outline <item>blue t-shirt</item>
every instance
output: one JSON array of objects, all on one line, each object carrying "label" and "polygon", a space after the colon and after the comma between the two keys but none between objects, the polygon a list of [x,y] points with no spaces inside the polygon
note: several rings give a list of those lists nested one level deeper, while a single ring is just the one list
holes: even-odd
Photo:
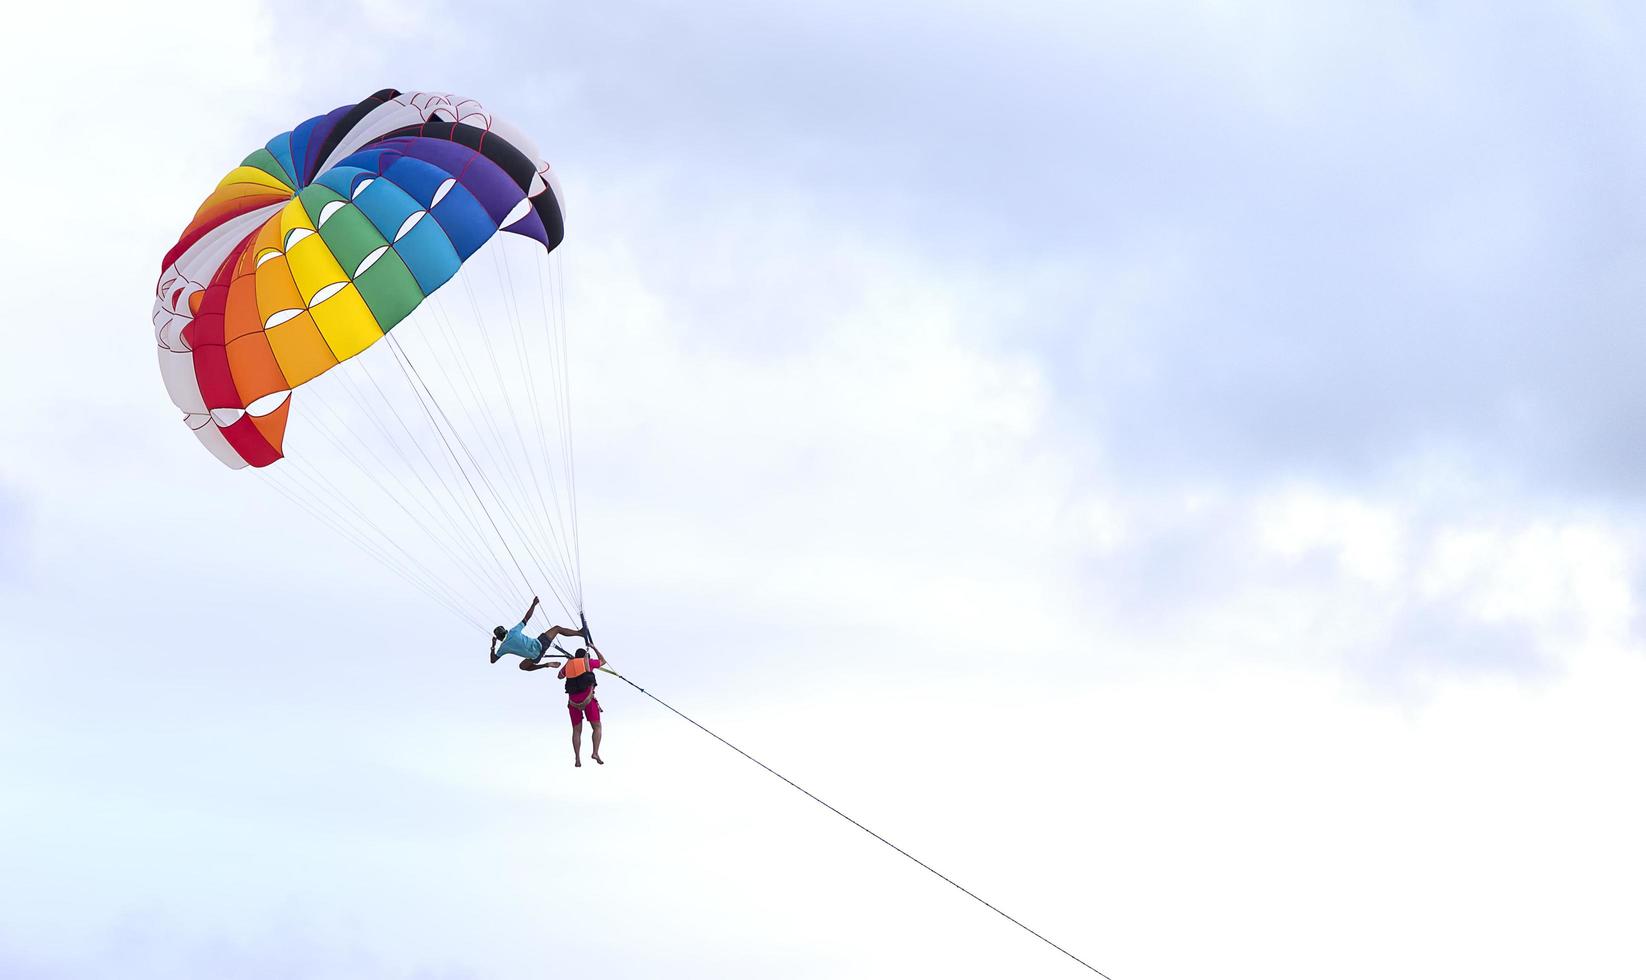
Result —
[{"label": "blue t-shirt", "polygon": [[528,660],[538,660],[542,654],[542,645],[535,636],[528,636],[524,633],[525,623],[522,622],[509,630],[505,638],[500,644],[498,650],[499,655],[516,655]]}]

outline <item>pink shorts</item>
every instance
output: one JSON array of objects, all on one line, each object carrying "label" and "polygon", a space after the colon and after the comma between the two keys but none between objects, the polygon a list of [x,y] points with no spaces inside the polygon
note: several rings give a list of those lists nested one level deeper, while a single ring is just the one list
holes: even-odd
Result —
[{"label": "pink shorts", "polygon": [[577,725],[581,724],[586,713],[591,724],[600,724],[600,707],[597,699],[592,694],[582,708],[577,707],[568,702],[568,708],[572,725]]}]

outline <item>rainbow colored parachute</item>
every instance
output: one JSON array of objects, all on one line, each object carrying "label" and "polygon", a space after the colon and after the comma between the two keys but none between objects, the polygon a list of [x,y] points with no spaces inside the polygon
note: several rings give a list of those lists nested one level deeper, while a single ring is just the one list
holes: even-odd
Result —
[{"label": "rainbow colored parachute", "polygon": [[214,456],[233,469],[251,468],[340,538],[350,541],[470,622],[492,605],[514,611],[545,585],[570,614],[582,611],[561,267],[554,252],[564,236],[559,184],[530,141],[473,99],[389,89],[303,122],[254,151],[220,181],[163,259],[153,313],[161,375],[186,424]]},{"label": "rainbow colored parachute", "polygon": [[563,238],[561,199],[552,174],[530,143],[472,99],[386,89],[357,104],[309,119],[255,151],[220,181],[163,261],[153,314],[161,368],[170,396],[203,444],[230,467],[265,466],[281,457],[290,391],[371,346],[456,273],[460,265],[499,229],[532,238],[551,251]]}]

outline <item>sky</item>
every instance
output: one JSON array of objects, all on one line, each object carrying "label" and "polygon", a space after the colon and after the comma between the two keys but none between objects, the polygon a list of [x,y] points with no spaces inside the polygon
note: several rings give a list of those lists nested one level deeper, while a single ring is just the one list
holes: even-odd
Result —
[{"label": "sky", "polygon": [[4,977],[1076,977],[1090,974],[623,685],[603,683],[607,766],[574,769],[554,678],[488,666],[475,631],[194,443],[160,385],[147,317],[160,257],[219,176],[276,132],[388,86],[472,94],[532,135],[561,177],[586,609],[615,665],[630,678],[1114,978],[1641,975],[1646,793],[1637,775],[1646,666],[1639,606],[1646,538],[1640,457],[1646,209],[1639,196],[1646,21],[1618,4],[501,3],[67,3],[14,13],[0,47],[15,122],[0,139],[9,195],[0,267],[10,306],[0,373],[0,952]]}]

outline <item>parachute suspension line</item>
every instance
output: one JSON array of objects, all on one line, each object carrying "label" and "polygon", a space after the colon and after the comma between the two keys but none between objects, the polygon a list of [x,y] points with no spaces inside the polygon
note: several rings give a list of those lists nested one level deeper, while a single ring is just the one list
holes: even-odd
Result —
[{"label": "parachute suspension line", "polygon": [[[492,367],[495,380],[491,390],[502,392],[504,412],[498,413],[486,412],[490,417],[499,414],[507,417],[514,430],[521,454],[525,454],[525,442],[519,428],[518,414],[504,382],[504,375],[490,336],[490,328],[466,277],[461,279],[471,307],[471,321],[475,326]],[[506,437],[498,427],[498,457],[507,470],[509,488],[514,491],[514,502],[522,513],[531,513],[532,509],[524,496],[524,483],[517,462],[517,457],[506,444]],[[542,557],[533,550],[528,536],[522,535],[526,547],[533,552],[533,556],[539,565],[543,564]]]},{"label": "parachute suspension line", "polygon": [[[564,372],[564,361],[554,341],[553,326],[540,265],[552,253],[535,253],[533,264],[538,284],[538,308],[543,324],[542,344],[547,364],[540,369],[534,365],[533,370],[545,378],[554,378],[554,397],[538,399],[539,433],[547,432],[549,416],[553,417],[559,453],[552,453],[546,443],[542,446],[544,467],[550,476],[550,486],[558,513],[564,516],[567,531],[560,541],[568,568],[574,581],[581,613],[582,586],[581,573],[576,546],[577,526],[575,508],[572,504],[574,489],[566,455],[569,433],[562,406],[566,393],[567,379]],[[537,336],[524,328],[524,318],[519,315],[517,302],[518,340],[529,356]],[[512,288],[514,280],[512,266],[505,255],[502,270]],[[559,472],[567,482],[564,496],[559,491],[559,480],[555,479],[557,455]],[[549,412],[544,411],[543,401],[549,401]]]},{"label": "parachute suspension line", "polygon": [[[566,453],[570,435],[562,405],[568,393],[563,358],[554,341],[554,329],[540,266],[549,253],[534,253],[533,267],[538,284],[538,309],[543,322],[542,344],[547,364],[541,368],[533,365],[533,372],[546,379],[554,379],[555,393],[551,398],[539,398],[536,405],[543,455],[543,465],[550,478],[550,487],[558,515],[563,516],[567,531],[559,540],[566,564],[573,580],[581,613],[582,609],[582,584],[580,562],[576,543],[578,532],[574,499],[575,489]],[[516,301],[517,341],[530,359],[537,340],[536,331],[527,331]],[[553,415],[559,453],[551,452],[543,435],[548,429],[548,419]],[[500,268],[512,290],[514,275],[506,254]],[[557,454],[559,472],[567,482],[564,495],[560,493],[560,482],[555,476]],[[549,401],[549,412],[544,410],[543,401]]]},{"label": "parachute suspension line", "polygon": [[[407,496],[416,499],[418,506],[452,536],[450,544],[435,535],[430,535],[461,567],[462,561],[452,554],[451,543],[461,548],[473,574],[492,588],[498,583],[490,578],[491,570],[469,539],[464,536],[461,527],[453,517],[451,511],[406,453],[393,433],[383,422],[379,414],[368,399],[363,398],[352,379],[340,376],[345,390],[355,404],[383,437],[395,454],[423,488],[424,496],[420,498],[413,494],[402,477],[391,470],[390,474],[398,485],[407,491]],[[375,459],[379,457],[363,439],[359,439],[362,446]],[[322,407],[336,418],[336,413],[327,406]],[[438,508],[438,515],[429,503],[430,499]],[[379,390],[379,395],[386,401],[387,396]],[[367,376],[375,384],[368,369]],[[345,432],[350,431],[347,426],[342,426]]]},{"label": "parachute suspension line", "polygon": [[[542,370],[533,364],[533,374],[556,380],[554,397],[537,401],[540,441],[543,441],[543,468],[549,476],[550,490],[555,502],[556,513],[564,518],[567,532],[558,538],[567,569],[573,581],[578,611],[582,612],[582,587],[579,534],[575,502],[575,478],[568,454],[571,438],[568,416],[563,408],[569,396],[569,380],[562,345],[556,344],[556,332],[541,266],[553,253],[534,253],[533,266],[538,285],[539,309],[543,322],[542,342],[548,363]],[[530,360],[536,333],[526,331],[517,300],[514,307],[518,343]],[[548,419],[542,405],[543,400],[549,400],[555,423],[559,453],[551,453],[543,435],[548,430]],[[514,278],[512,266],[506,253],[500,262],[500,273],[506,277],[512,298]],[[555,474],[555,458],[558,454],[559,471],[566,481],[566,493],[562,497]],[[531,389],[535,395],[538,385]]]},{"label": "parachute suspension line", "polygon": [[1113,980],[1104,973],[950,878],[786,777],[621,674],[609,668],[601,667],[603,671],[610,673],[663,707],[840,817],[960,891],[977,902],[1105,980]]},{"label": "parachute suspension line", "polygon": [[356,535],[348,528],[330,519],[276,479],[271,475],[265,482],[271,488],[325,527],[351,543],[457,616],[473,625],[477,631],[485,627],[459,607],[454,605],[428,585],[388,558],[367,540]]},{"label": "parachute suspension line", "polygon": [[[502,533],[466,471],[462,466],[444,432],[435,421],[422,392],[413,384],[413,391],[430,422],[469,487],[472,494],[507,554],[527,591],[531,591],[530,579],[509,546],[507,539]],[[417,370],[405,356],[396,339],[391,334],[384,337],[402,370],[408,372],[408,383]],[[420,382],[422,376],[416,375]]]},{"label": "parachute suspension line", "polygon": [[[351,542],[461,617],[457,598],[419,561],[351,505],[362,523],[376,533],[389,546],[399,550],[408,562],[396,561],[388,549],[372,540],[360,527],[351,524],[342,511],[328,502],[328,497],[320,491],[317,475],[298,468],[296,460],[287,457],[281,469],[290,469],[285,473],[268,471],[270,485],[338,534]],[[315,483],[315,488],[305,487],[297,477],[303,477]],[[415,567],[421,575],[414,574],[406,562]],[[335,498],[347,500],[334,493]]]},{"label": "parachute suspension line", "polygon": [[[551,254],[536,247],[518,258],[533,263],[534,273],[514,272],[513,236],[496,236],[489,274],[476,262],[455,276],[463,284],[428,295],[415,329],[400,328],[384,337],[380,349],[363,351],[350,370],[331,373],[306,390],[311,410],[303,413],[303,438],[315,440],[331,468],[289,452],[273,481],[275,490],[341,539],[350,542],[466,622],[475,626],[473,612],[524,586],[529,595],[540,582],[575,622],[583,611],[569,412],[569,376],[559,302],[543,270]],[[466,294],[468,310],[461,315],[445,303],[446,292]],[[538,303],[514,294],[536,276]],[[431,428],[444,450],[428,445]],[[541,313],[542,328],[527,322]]]},{"label": "parachute suspension line", "polygon": [[[291,466],[290,476],[306,478],[314,489],[315,499],[323,504],[331,500],[339,501],[363,527],[376,534],[391,555],[397,551],[441,592],[456,600],[456,594],[448,584],[361,509],[326,476],[305,461],[288,459]],[[338,520],[346,522],[350,519],[340,508],[328,505],[331,512]]]},{"label": "parachute suspension line", "polygon": [[[372,449],[362,441],[361,448],[377,463],[377,467],[367,467],[342,440],[324,419],[317,415],[313,419],[317,431],[336,448],[374,485],[387,497],[451,560],[453,567],[469,577],[471,586],[478,585],[478,569],[468,566],[441,536],[437,534],[416,514],[407,507],[403,499],[408,497],[421,502],[394,470],[386,465]],[[388,471],[404,493],[397,494],[378,477],[378,471]],[[321,400],[316,406],[331,416],[346,433],[347,427],[329,406]],[[423,509],[432,520],[434,515],[424,505]]]},{"label": "parachute suspension line", "polygon": [[464,613],[462,604],[456,604],[434,586],[411,572],[391,558],[380,547],[340,520],[327,516],[319,507],[304,499],[295,489],[296,484],[287,485],[271,474],[265,483],[324,527],[369,555],[415,588],[477,629],[485,629],[470,613]]},{"label": "parachute suspension line", "polygon": [[[474,507],[468,506],[459,500],[459,491],[450,483],[446,483],[448,490],[453,496],[453,504],[459,512],[463,512],[468,524],[474,532],[476,543],[496,565],[500,580],[505,581],[499,593],[509,593],[509,587],[507,583],[512,577],[509,572],[509,564],[505,559],[505,555],[499,555],[499,551],[492,542],[492,535],[487,535],[480,523],[472,513]],[[398,360],[394,362],[398,370],[390,378],[395,384],[404,385],[421,403],[421,395],[406,369]],[[444,469],[458,469],[458,478],[466,478],[466,474],[449,450],[447,456],[437,456],[444,464]],[[443,435],[439,430],[438,424],[431,418],[426,405],[420,409],[423,414],[423,421],[438,435]],[[418,451],[423,454],[423,445],[427,438],[413,438],[413,445],[418,446]],[[441,367],[441,373],[447,378],[450,385],[449,375],[444,371],[443,360],[439,357],[435,357],[435,364]],[[376,377],[370,377],[374,385],[378,383]],[[402,417],[402,425],[406,424]],[[392,348],[389,354],[393,354]],[[429,397],[433,397],[432,391]]]},{"label": "parachute suspension line", "polygon": [[573,556],[578,563],[579,573],[583,567],[583,534],[578,526],[578,453],[571,420],[571,349],[566,318],[565,278],[560,274],[566,259],[556,256],[544,260],[555,274],[550,279],[551,300],[556,304],[551,311],[551,323],[560,348],[561,398],[561,415],[565,418],[566,446],[566,483],[570,486]]},{"label": "parachute suspension line", "polygon": [[[436,357],[434,363],[457,399],[458,405],[471,417],[478,415],[485,424],[480,429],[480,447],[495,466],[496,458],[484,436],[491,435],[493,444],[502,445],[494,419],[495,413],[486,409],[480,388],[455,338],[455,331],[443,306],[443,294],[437,293],[432,297],[435,303],[427,308],[431,311],[430,322],[436,328],[431,333],[439,336],[457,367],[457,372],[466,384],[470,397],[469,403],[464,401],[462,388],[458,387],[445,367],[446,358]],[[454,464],[458,462],[454,455],[451,460]],[[403,365],[400,370],[405,374]],[[405,379],[410,384],[408,375]]]},{"label": "parachute suspension line", "polygon": [[[533,477],[534,488],[541,508],[539,527],[547,523],[546,541],[551,542],[557,551],[564,582],[577,609],[581,610],[581,592],[566,537],[559,529],[559,519],[563,513],[548,451],[538,393],[538,377],[521,321],[518,299],[513,290],[513,277],[508,266],[508,249],[494,248],[491,252],[493,271],[502,294],[508,298],[507,317],[517,355],[515,363],[538,424],[536,434],[541,456],[536,456],[527,445],[506,386],[502,386],[523,458]],[[543,495],[538,460],[556,505],[552,511]],[[465,283],[470,300],[474,302],[472,289]],[[494,364],[502,378],[502,371],[494,357]]]},{"label": "parachute suspension line", "polygon": [[[574,435],[572,423],[570,390],[569,349],[567,341],[567,319],[565,311],[564,259],[554,253],[547,253],[542,261],[551,268],[550,284],[554,294],[556,316],[545,318],[546,328],[558,337],[562,381],[559,394],[563,405],[564,443],[571,513],[570,527],[574,549],[574,568],[577,572],[579,589],[581,594],[581,561]],[[543,272],[538,268],[540,280]]]},{"label": "parachute suspension line", "polygon": [[[468,473],[462,466],[446,435],[428,409],[431,404],[469,460],[471,466],[499,504],[503,504],[503,499],[485,476],[466,443],[428,387],[421,374],[391,332],[384,336],[402,369],[408,373],[408,380],[415,377],[414,392],[453,460],[457,462],[466,482],[528,591],[532,591],[530,579],[497,523]],[[553,579],[539,564],[538,570],[561,606],[571,615],[567,602],[558,590]],[[525,542],[525,535],[520,532],[517,522],[512,522],[517,535]],[[511,517],[505,506],[504,517]]]},{"label": "parachute suspension line", "polygon": [[[568,605],[564,597],[571,593],[568,579],[563,575],[558,577],[548,569],[555,566],[555,562],[545,561],[527,529],[532,529],[532,522],[518,515],[538,513],[527,502],[520,484],[524,482],[500,427],[493,421],[498,414],[507,414],[518,428],[511,398],[505,411],[497,411],[487,406],[472,375],[467,378],[474,402],[473,414],[480,414],[489,425],[480,429],[480,436],[490,435],[495,448],[484,439],[480,438],[480,449],[484,451],[494,470],[507,477],[504,481],[513,492],[510,496],[503,495],[487,476],[468,441],[464,439],[431,387],[419,373],[418,378],[429,398],[466,455],[519,538],[520,545],[566,609]],[[493,349],[485,328],[486,322],[471,291],[469,295],[475,324],[489,352]],[[462,393],[453,382],[441,359],[437,358],[434,364],[453,392]],[[504,377],[495,356],[491,353],[497,383],[490,388],[502,388]],[[546,538],[540,516],[535,526],[537,536]],[[446,315],[440,303],[442,294],[436,293],[436,310]],[[455,344],[448,324],[447,344]],[[454,359],[462,366],[466,359],[454,355]],[[400,351],[409,363],[409,357],[401,346]],[[524,446],[523,436],[519,442]]]},{"label": "parachute suspension line", "polygon": [[[560,546],[559,535],[554,528],[554,522],[548,519],[549,509],[543,494],[533,455],[527,444],[519,419],[520,413],[508,389],[502,365],[490,336],[488,327],[480,331],[498,382],[496,386],[503,396],[507,416],[511,423],[519,450],[519,458],[523,460],[531,476],[531,485],[540,506],[535,510],[526,502],[522,508],[536,517],[536,530],[546,545]],[[564,558],[556,569],[562,573],[560,581],[568,597],[575,603],[576,597],[569,574],[566,569],[570,559]],[[479,315],[478,302],[469,283],[466,279],[463,286],[478,319]],[[499,248],[490,249],[495,272],[497,268]],[[514,469],[514,455],[505,449],[505,457]],[[524,363],[517,357],[516,367],[524,370]],[[531,380],[523,375],[521,380],[529,386]],[[513,327],[514,317],[504,317]],[[520,483],[519,470],[515,469],[516,481]],[[504,286],[500,273],[498,277],[499,287]],[[514,298],[505,291],[512,304]],[[562,557],[566,554],[561,546]]]},{"label": "parachute suspension line", "polygon": [[[405,453],[401,451],[399,439],[386,431],[386,426],[379,423],[379,431],[385,431],[396,450],[448,518],[455,539],[464,545],[485,573],[484,577],[493,594],[505,594],[509,591],[507,570],[495,550],[487,546],[487,540],[469,508],[463,506],[445,471],[437,466],[399,414],[391,409],[389,413],[399,425],[411,446],[440,484],[452,506],[448,507]],[[370,399],[360,394],[350,378],[344,377],[348,389],[362,408],[376,422],[380,415]],[[372,369],[374,362],[365,362],[365,376],[383,404],[392,405],[387,394],[378,382]],[[453,512],[464,518],[471,535],[465,536],[463,526],[448,516]]]},{"label": "parachute suspension line", "polygon": [[[537,458],[549,485],[549,494],[554,504],[554,514],[557,518],[566,513],[556,481],[546,434],[547,424],[539,391],[539,379],[547,376],[547,371],[539,371],[521,313],[508,250],[500,250],[493,254],[494,264],[509,300],[515,345],[520,357],[517,361],[536,422],[536,441],[540,454]],[[559,533],[555,521],[550,521],[550,528],[555,531],[554,540],[565,562],[564,568],[570,579],[573,597],[580,612],[582,608],[582,587],[580,571],[574,559],[569,539],[575,531],[575,514],[572,518],[565,534]],[[563,426],[559,433],[563,446],[567,434]],[[551,370],[554,360],[552,348],[549,353]],[[528,453],[528,465],[535,461]],[[542,503],[542,490],[538,487],[539,498]]]}]

